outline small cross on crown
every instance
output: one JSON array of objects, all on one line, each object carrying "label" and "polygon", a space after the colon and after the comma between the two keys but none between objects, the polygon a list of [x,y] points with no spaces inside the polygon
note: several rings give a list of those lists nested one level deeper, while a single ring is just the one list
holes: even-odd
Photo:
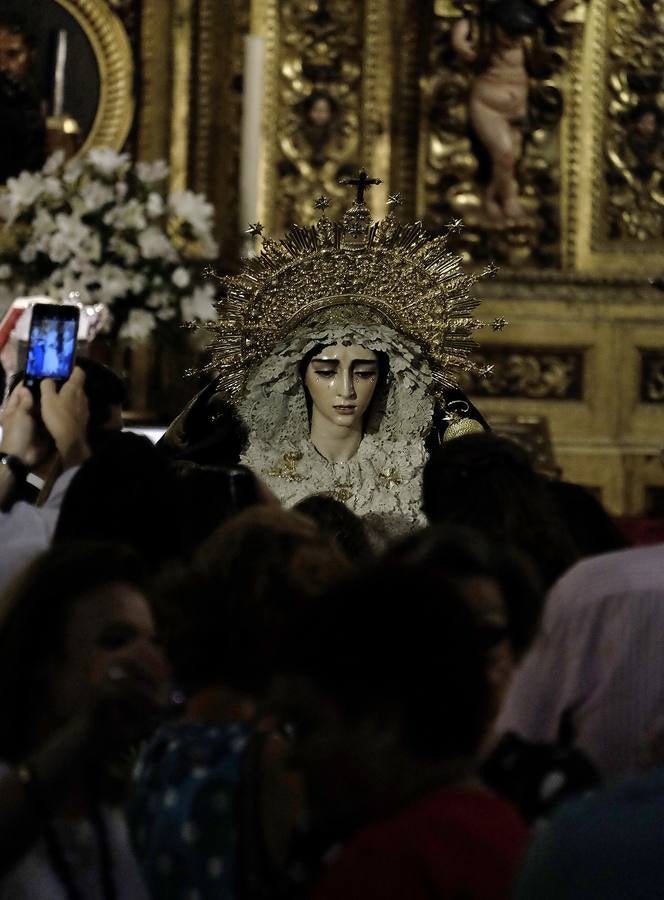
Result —
[{"label": "small cross on crown", "polygon": [[364,204],[364,193],[370,186],[381,184],[383,180],[369,177],[365,169],[361,168],[357,178],[342,179],[339,183],[345,186],[350,186],[357,187],[356,204]]}]

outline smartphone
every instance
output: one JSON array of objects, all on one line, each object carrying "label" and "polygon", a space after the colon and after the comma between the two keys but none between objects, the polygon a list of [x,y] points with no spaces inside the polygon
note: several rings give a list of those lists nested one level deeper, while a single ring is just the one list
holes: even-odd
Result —
[{"label": "smartphone", "polygon": [[79,308],[74,305],[62,305],[38,303],[33,306],[28,342],[24,384],[33,391],[38,391],[41,380],[45,378],[52,378],[58,387],[68,379],[72,371],[76,356],[79,316]]}]

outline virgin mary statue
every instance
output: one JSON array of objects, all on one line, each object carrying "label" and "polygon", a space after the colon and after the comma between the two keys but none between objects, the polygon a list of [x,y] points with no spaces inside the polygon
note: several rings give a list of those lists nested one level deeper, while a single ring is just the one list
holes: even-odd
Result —
[{"label": "virgin mary statue", "polygon": [[471,315],[478,302],[471,294],[476,275],[464,274],[459,257],[447,248],[447,236],[429,237],[420,223],[400,225],[392,211],[399,198],[392,198],[387,217],[374,223],[364,201],[365,173],[360,173],[357,199],[338,223],[325,216],[325,197],[316,202],[323,212],[316,226],[292,227],[281,242],[263,238],[261,254],[248,262],[238,276],[224,279],[224,293],[218,304],[218,320],[207,325],[213,333],[210,367],[217,379],[185,409],[168,431],[164,442],[174,453],[207,462],[244,462],[264,480],[287,506],[313,493],[330,493],[386,533],[398,533],[421,523],[421,473],[430,447],[441,440],[486,427],[456,386],[459,373],[476,370],[472,358],[474,330],[484,325]]}]

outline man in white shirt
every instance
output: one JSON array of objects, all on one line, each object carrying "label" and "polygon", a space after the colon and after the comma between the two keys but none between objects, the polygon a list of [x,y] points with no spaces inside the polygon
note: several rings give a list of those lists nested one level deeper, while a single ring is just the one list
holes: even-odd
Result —
[{"label": "man in white shirt", "polygon": [[573,566],[553,587],[547,599],[540,633],[514,678],[496,726],[498,735],[512,730],[531,742],[555,742],[563,719],[571,727],[574,745],[586,753],[607,781],[629,775],[644,767],[664,763],[664,639],[664,544],[629,549],[586,559]]}]

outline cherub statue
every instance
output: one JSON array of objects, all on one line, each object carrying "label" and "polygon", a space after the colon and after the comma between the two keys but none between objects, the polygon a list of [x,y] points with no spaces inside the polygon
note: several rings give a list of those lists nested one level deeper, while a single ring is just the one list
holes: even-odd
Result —
[{"label": "cherub statue", "polygon": [[484,209],[488,217],[496,222],[523,218],[525,212],[520,195],[517,174],[517,167],[522,154],[524,135],[528,122],[529,76],[529,40],[541,28],[550,28],[559,22],[566,11],[576,4],[577,0],[555,0],[543,9],[530,0],[494,0],[483,5],[476,19],[466,15],[454,24],[451,36],[452,45],[459,57],[473,66],[475,73],[470,87],[469,114],[471,126],[490,158],[491,172],[484,196]]}]

